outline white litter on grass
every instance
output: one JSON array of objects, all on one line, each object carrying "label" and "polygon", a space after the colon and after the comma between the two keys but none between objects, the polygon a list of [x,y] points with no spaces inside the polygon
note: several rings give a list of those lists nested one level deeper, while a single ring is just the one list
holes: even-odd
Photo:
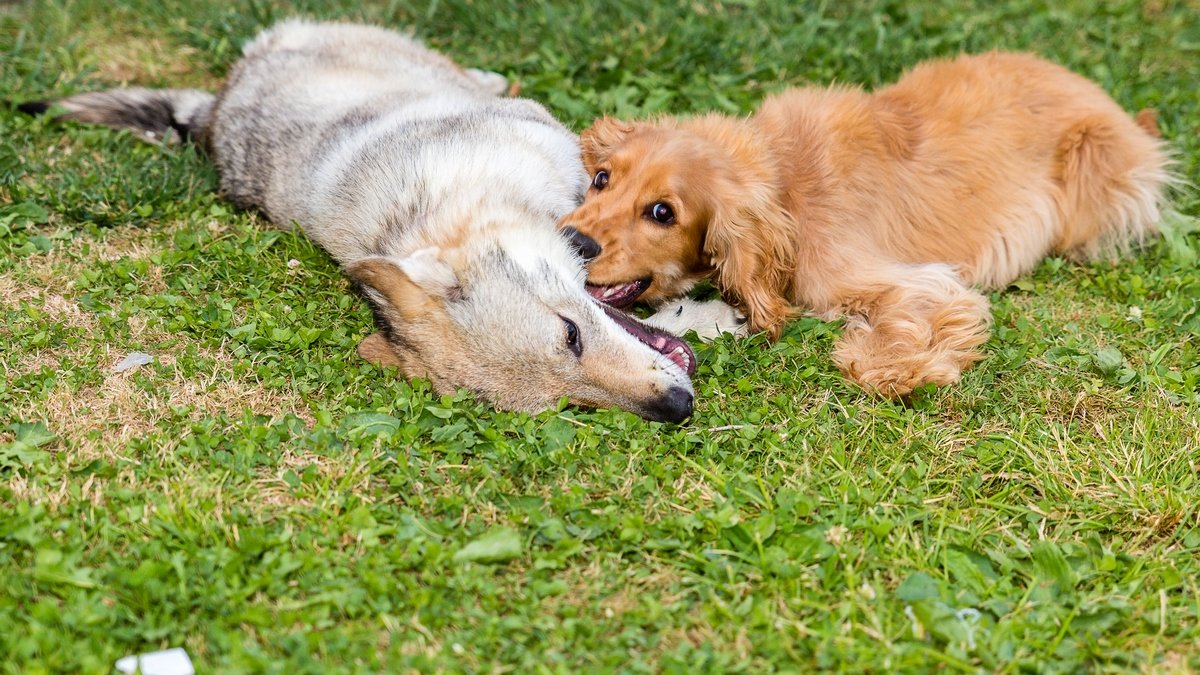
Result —
[{"label": "white litter on grass", "polygon": [[293,269],[301,266],[301,262],[296,259],[289,259],[287,262],[287,266]]},{"label": "white litter on grass", "polygon": [[[954,617],[961,625],[965,633],[966,645],[969,650],[976,650],[975,634],[983,615],[976,608],[966,607],[954,611]],[[913,636],[918,639],[925,639],[925,628],[910,605],[904,607],[905,616],[910,620]]]},{"label": "white litter on grass", "polygon": [[131,352],[120,362],[112,369],[118,373],[152,363],[154,359],[151,355],[140,352]]},{"label": "white litter on grass", "polygon": [[966,634],[967,644],[968,649],[973,651],[976,647],[975,634],[975,630],[979,623],[982,616],[978,610],[969,607],[960,609],[955,612],[955,617],[962,625]]},{"label": "white litter on grass", "polygon": [[189,656],[183,648],[173,648],[171,649],[124,657],[116,661],[115,666],[118,671],[128,674],[139,673],[143,675],[194,675],[195,671]]},{"label": "white litter on grass", "polygon": [[924,628],[916,616],[911,605],[906,605],[903,612],[910,621],[913,637],[917,639],[924,639]]}]

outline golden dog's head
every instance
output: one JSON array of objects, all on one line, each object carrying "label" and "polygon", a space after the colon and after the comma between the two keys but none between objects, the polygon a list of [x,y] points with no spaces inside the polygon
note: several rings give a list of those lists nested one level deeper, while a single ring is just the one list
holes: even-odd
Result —
[{"label": "golden dog's head", "polygon": [[711,116],[681,122],[676,120],[627,123],[603,117],[581,135],[584,165],[593,179],[582,205],[559,224],[588,261],[589,292],[607,304],[624,307],[639,299],[651,302],[680,296],[701,279],[713,276],[725,296],[745,312],[752,330],[768,330],[775,338],[792,311],[786,297],[791,277],[793,221],[780,203],[774,173],[763,167],[758,144],[742,120]]}]

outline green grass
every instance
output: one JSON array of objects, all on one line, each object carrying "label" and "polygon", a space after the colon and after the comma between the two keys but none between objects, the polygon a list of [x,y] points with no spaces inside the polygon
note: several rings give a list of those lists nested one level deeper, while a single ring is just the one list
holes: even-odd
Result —
[{"label": "green grass", "polygon": [[[322,251],[214,197],[215,175],[196,151],[142,146],[129,135],[0,113],[0,672],[107,671],[121,655],[183,645],[204,673],[431,670],[753,672],[776,670],[1184,671],[1200,669],[1200,241],[1197,193],[1180,191],[1169,237],[1119,266],[1081,266],[1054,259],[993,300],[997,331],[960,387],[923,391],[907,406],[872,399],[841,380],[828,357],[838,326],[803,318],[774,346],[757,339],[699,347],[697,414],[684,426],[653,425],[621,411],[494,412],[465,395],[442,398],[355,359],[354,344],[370,331],[370,313]],[[341,6],[280,2],[44,0],[0,6],[0,92],[16,100],[122,84],[214,86],[254,30],[293,11],[406,26],[466,64],[504,71],[578,130],[597,115],[751,109],[768,92],[803,82],[885,83],[922,58],[997,47],[1034,50],[1098,81],[1129,110],[1153,106],[1190,182],[1200,163],[1200,5],[1193,0],[816,3],[612,3],[440,0]],[[154,354],[154,364],[119,375],[111,367],[132,350]]]}]

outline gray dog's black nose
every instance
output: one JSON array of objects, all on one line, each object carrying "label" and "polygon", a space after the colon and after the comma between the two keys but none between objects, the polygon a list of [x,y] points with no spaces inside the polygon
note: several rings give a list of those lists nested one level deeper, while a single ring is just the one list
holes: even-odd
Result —
[{"label": "gray dog's black nose", "polygon": [[654,402],[649,418],[656,421],[679,423],[687,419],[693,412],[694,397],[692,393],[681,387],[671,387],[663,397]]},{"label": "gray dog's black nose", "polygon": [[581,233],[573,227],[568,226],[561,229],[562,234],[567,237],[569,241],[584,259],[589,261],[599,256],[601,249],[600,244],[590,237]]}]

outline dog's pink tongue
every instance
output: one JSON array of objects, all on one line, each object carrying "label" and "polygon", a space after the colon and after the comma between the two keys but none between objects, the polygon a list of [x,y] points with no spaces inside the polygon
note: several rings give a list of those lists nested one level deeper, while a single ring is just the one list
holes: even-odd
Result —
[{"label": "dog's pink tongue", "polygon": [[611,319],[641,342],[658,352],[682,369],[689,377],[693,375],[697,365],[694,353],[686,342],[675,336],[647,327],[623,312],[601,302],[600,306]]}]

